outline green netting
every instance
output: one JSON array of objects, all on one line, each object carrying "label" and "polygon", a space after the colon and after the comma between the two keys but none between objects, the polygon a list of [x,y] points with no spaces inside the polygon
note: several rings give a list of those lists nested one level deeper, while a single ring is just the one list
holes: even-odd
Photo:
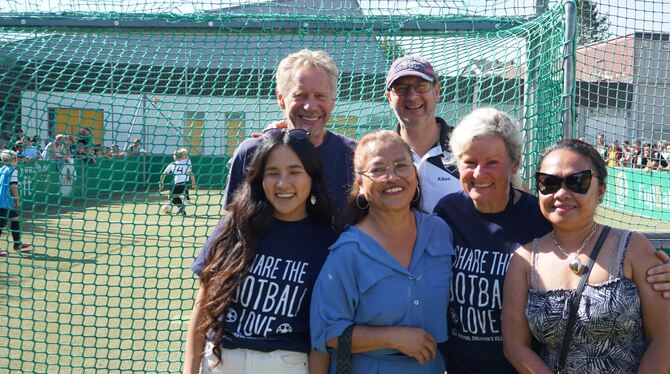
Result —
[{"label": "green netting", "polygon": [[[438,113],[452,125],[476,106],[495,106],[520,119],[527,139],[522,175],[529,182],[540,150],[563,136],[565,129],[591,140],[599,130],[617,136],[663,136],[661,94],[640,101],[633,80],[621,86],[598,76],[590,81],[582,78],[590,73],[589,61],[579,57],[588,46],[577,49],[577,72],[563,68],[576,60],[566,37],[565,3],[526,1],[349,1],[305,0],[261,2],[229,1],[4,1],[0,1],[0,97],[1,145],[11,147],[20,136],[37,137],[41,149],[59,133],[87,141],[88,148],[70,163],[28,159],[20,163],[21,177],[23,241],[32,244],[32,252],[11,253],[0,262],[0,372],[180,372],[186,329],[197,283],[188,266],[223,213],[220,204],[226,177],[226,162],[240,141],[281,116],[274,95],[274,68],[283,57],[302,48],[322,49],[331,54],[341,71],[338,98],[330,129],[357,138],[373,129],[395,127],[395,119],[383,97],[386,70],[396,56],[419,53],[430,60],[440,75],[443,91]],[[164,213],[168,191],[158,191],[159,177],[175,150],[182,146],[189,150],[199,188],[184,216]],[[667,56],[667,39],[633,35],[630,41],[653,43],[646,49],[632,49],[636,68],[616,54],[606,55],[623,70],[644,67],[644,79],[666,79],[667,67],[644,62],[638,51],[646,51],[645,58]],[[620,224],[647,222],[648,229],[657,227],[652,208],[636,212],[617,208],[609,196],[604,217]],[[138,138],[143,152],[138,156],[119,155],[114,146],[124,149]],[[600,110],[612,116],[626,112],[625,121],[612,121],[596,114]],[[654,186],[661,179],[653,174],[640,183]],[[5,233],[2,243],[12,244]]]},{"label": "green netting", "polygon": [[[669,101],[668,80],[670,69],[670,24],[666,21],[669,10],[665,4],[659,8],[653,2],[639,1],[620,4],[615,1],[596,1],[587,22],[583,21],[579,36],[582,43],[576,51],[576,123],[573,133],[596,145],[610,165],[609,187],[600,213],[603,222],[645,231],[670,233],[670,145],[670,118],[667,108]],[[598,140],[599,134],[603,140],[601,145]],[[644,155],[646,147],[649,155]]]}]

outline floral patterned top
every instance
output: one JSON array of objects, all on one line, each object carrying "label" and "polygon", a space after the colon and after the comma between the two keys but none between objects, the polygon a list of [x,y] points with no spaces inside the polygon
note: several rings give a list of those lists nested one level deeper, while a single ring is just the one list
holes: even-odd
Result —
[{"label": "floral patterned top", "polygon": [[[617,234],[615,251],[610,267],[610,280],[599,284],[586,284],[579,305],[573,335],[566,362],[565,373],[632,373],[636,372],[646,348],[639,295],[635,284],[632,280],[623,277],[623,264],[631,231],[611,230]],[[544,291],[537,289],[536,250],[537,238],[532,243],[531,282],[526,309],[526,315],[532,335],[543,344],[541,356],[551,369],[556,373],[558,364],[563,337],[568,318],[570,302],[576,291],[559,289]]]}]

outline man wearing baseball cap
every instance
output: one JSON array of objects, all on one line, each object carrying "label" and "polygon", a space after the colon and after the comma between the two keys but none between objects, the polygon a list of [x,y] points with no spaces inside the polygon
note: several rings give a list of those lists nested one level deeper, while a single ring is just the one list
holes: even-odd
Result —
[{"label": "man wearing baseball cap", "polygon": [[450,134],[453,129],[441,118],[436,116],[436,107],[440,100],[440,83],[437,75],[430,62],[419,56],[407,56],[396,59],[387,73],[385,95],[399,122],[397,130],[400,135],[411,147],[413,160],[418,172],[422,192],[422,208],[431,213],[435,205],[444,195],[461,190],[458,176],[458,172],[456,167],[448,163],[451,157],[451,153],[448,146]]}]

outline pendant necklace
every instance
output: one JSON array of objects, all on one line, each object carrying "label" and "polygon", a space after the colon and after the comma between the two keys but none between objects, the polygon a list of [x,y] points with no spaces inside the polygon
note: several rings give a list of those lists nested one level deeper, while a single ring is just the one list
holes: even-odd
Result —
[{"label": "pendant necklace", "polygon": [[578,249],[573,253],[568,254],[565,249],[561,246],[556,238],[555,231],[552,231],[552,239],[554,244],[559,250],[562,254],[568,258],[568,266],[573,273],[579,275],[583,269],[583,266],[581,261],[578,257],[583,249],[584,249],[591,239],[596,232],[597,224],[594,222],[592,229],[590,233],[586,238]]}]

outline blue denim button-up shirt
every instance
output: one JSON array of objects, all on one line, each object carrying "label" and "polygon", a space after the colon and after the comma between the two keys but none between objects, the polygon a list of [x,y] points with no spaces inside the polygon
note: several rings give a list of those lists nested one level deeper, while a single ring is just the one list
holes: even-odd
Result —
[{"label": "blue denim button-up shirt", "polygon": [[[350,325],[419,327],[432,334],[437,342],[446,341],[448,336],[447,323],[447,309],[452,269],[452,257],[454,253],[451,228],[441,219],[433,215],[416,212],[417,236],[409,267],[405,268],[382,247],[378,242],[354,226],[349,227],[330,248],[331,252],[324,265],[316,282],[311,303],[310,323],[313,348],[322,352],[326,351],[326,341],[338,336]],[[391,349],[352,354],[352,373],[444,373],[443,358],[439,356],[422,366],[413,358]],[[334,373],[334,360],[331,360],[331,373]]]}]

